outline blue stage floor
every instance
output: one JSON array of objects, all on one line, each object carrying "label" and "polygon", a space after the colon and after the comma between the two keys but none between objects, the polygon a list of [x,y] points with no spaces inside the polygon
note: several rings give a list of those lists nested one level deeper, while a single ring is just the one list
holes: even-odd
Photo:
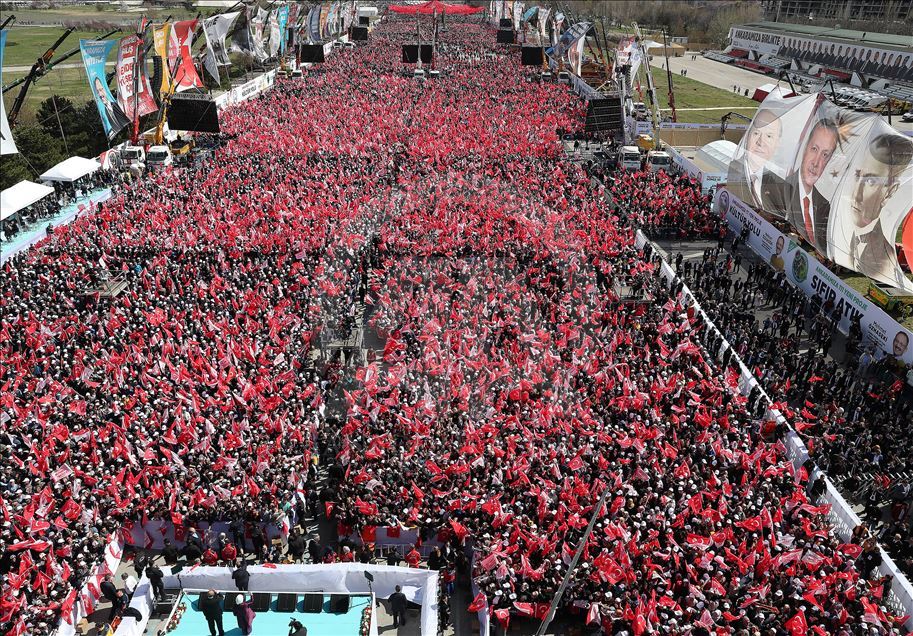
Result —
[{"label": "blue stage floor", "polygon": [[46,237],[46,229],[49,223],[56,227],[67,224],[75,218],[80,207],[106,200],[111,196],[111,188],[102,188],[93,191],[87,196],[81,198],[64,207],[57,215],[39,222],[22,231],[8,241],[0,242],[0,262],[4,262],[12,256]]},{"label": "blue stage floor", "polygon": [[[277,599],[274,593],[270,612],[258,612],[253,622],[252,636],[285,636],[288,632],[288,621],[293,617],[300,621],[307,629],[308,636],[358,636],[363,610],[370,602],[370,596],[351,596],[349,611],[344,614],[334,614],[329,612],[329,595],[324,595],[323,611],[318,614],[303,612],[303,600],[299,599],[296,612],[276,612]],[[168,636],[207,636],[210,632],[205,618],[198,608],[198,596],[195,592],[184,597],[183,601],[188,607],[176,629]],[[223,616],[223,625],[226,636],[242,636],[234,614],[226,611]]]}]

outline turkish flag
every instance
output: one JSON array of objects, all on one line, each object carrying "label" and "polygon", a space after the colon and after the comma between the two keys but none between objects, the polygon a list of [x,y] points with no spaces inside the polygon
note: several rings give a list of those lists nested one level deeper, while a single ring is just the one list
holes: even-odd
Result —
[{"label": "turkish flag", "polygon": [[806,620],[805,615],[803,610],[799,610],[793,617],[784,623],[784,627],[788,630],[791,636],[804,636],[808,631],[808,626]]},{"label": "turkish flag", "polygon": [[480,591],[476,596],[468,607],[468,612],[477,612],[481,610],[487,606],[487,600],[484,594]]}]

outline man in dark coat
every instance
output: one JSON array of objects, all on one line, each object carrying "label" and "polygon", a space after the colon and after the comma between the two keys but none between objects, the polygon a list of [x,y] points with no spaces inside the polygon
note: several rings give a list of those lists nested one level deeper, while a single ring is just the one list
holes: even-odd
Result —
[{"label": "man in dark coat", "polygon": [[827,255],[827,232],[830,213],[830,203],[818,190],[815,185],[824,172],[841,139],[841,133],[836,123],[830,119],[822,118],[815,123],[803,149],[799,169],[787,178],[783,195],[787,198],[787,219],[802,237],[823,254]]},{"label": "man in dark coat", "polygon": [[164,575],[162,571],[156,564],[153,564],[146,569],[146,574],[149,580],[153,590],[154,597],[157,599],[163,598],[164,594],[163,577]]},{"label": "man in dark coat", "polygon": [[165,539],[162,555],[167,565],[172,565],[176,564],[178,557],[178,549],[169,539]]},{"label": "man in dark coat", "polygon": [[405,626],[406,622],[406,617],[407,601],[406,597],[401,591],[401,587],[397,585],[393,594],[391,594],[389,598],[391,613],[393,617],[393,626],[397,627],[401,625]]},{"label": "man in dark coat", "polygon": [[223,625],[223,608],[221,603],[223,596],[210,589],[204,594],[200,594],[199,604],[199,608],[203,613],[207,621],[210,631],[211,636],[225,636]]},{"label": "man in dark coat", "polygon": [[248,591],[250,575],[247,569],[247,563],[243,560],[239,567],[232,573],[232,577],[238,589],[242,591]]},{"label": "man in dark coat", "polygon": [[99,587],[102,594],[105,598],[113,603],[116,597],[117,592],[117,588],[113,580],[113,575],[107,573]]}]

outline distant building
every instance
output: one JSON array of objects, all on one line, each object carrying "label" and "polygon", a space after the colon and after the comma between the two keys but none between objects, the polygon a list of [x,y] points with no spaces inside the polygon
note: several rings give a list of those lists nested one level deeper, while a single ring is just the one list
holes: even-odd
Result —
[{"label": "distant building", "polygon": [[[729,35],[730,45],[726,52],[731,56],[744,59],[749,65],[759,62],[764,65],[812,72],[820,76],[830,76],[836,79],[849,80],[854,73],[868,81],[877,79],[913,83],[913,36],[895,35],[790,23],[758,22],[731,27]],[[791,4],[794,0],[782,0]]]},{"label": "distant building", "polygon": [[762,0],[765,21],[782,21],[813,20],[820,22],[831,20],[846,23],[856,21],[879,21],[885,23],[896,23],[900,24],[913,22],[913,0]]}]

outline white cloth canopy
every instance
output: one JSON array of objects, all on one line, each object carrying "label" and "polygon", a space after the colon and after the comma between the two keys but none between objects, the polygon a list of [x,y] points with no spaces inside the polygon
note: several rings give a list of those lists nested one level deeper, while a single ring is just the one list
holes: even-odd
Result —
[{"label": "white cloth canopy", "polygon": [[98,161],[77,156],[73,156],[63,161],[51,168],[40,176],[41,180],[45,181],[72,182],[89,174],[93,173],[101,167]]},{"label": "white cloth canopy", "polygon": [[29,181],[23,181],[11,187],[4,190],[0,194],[0,220],[5,220],[19,211],[31,205],[54,192],[53,188],[45,185],[36,183]]}]

